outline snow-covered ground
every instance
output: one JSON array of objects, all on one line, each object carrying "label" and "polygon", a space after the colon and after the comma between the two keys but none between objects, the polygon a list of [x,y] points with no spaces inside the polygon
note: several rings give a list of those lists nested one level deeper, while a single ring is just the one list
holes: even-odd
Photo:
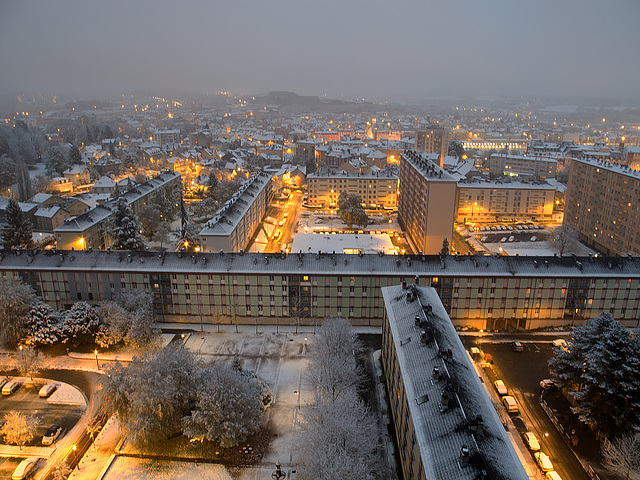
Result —
[{"label": "snow-covered ground", "polygon": [[103,480],[138,480],[143,479],[166,480],[232,480],[232,478],[224,466],[213,464],[198,464],[190,462],[160,461],[152,459],[147,459],[128,457],[116,457],[110,467]]}]

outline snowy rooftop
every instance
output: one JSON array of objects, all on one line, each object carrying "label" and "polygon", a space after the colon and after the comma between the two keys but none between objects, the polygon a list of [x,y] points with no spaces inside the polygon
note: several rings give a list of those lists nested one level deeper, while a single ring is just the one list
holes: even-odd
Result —
[{"label": "snowy rooftop", "polygon": [[544,156],[538,155],[529,156],[511,155],[505,154],[495,153],[491,155],[491,158],[503,158],[511,160],[530,161],[536,161],[553,163],[557,163],[556,159]]},{"label": "snowy rooftop", "polygon": [[280,254],[201,253],[194,255],[166,252],[163,256],[157,252],[91,251],[59,252],[47,250],[34,253],[24,251],[21,255],[12,251],[0,255],[0,270],[22,269],[27,270],[56,270],[138,271],[164,273],[174,272],[193,273],[226,273],[232,271],[238,274],[254,274],[263,269],[277,274],[366,275],[403,275],[428,277],[533,277],[580,278],[587,280],[600,277],[640,278],[640,258],[614,257],[577,257],[473,256],[449,256],[441,263],[438,256],[405,256],[368,254],[350,255],[328,253]]},{"label": "snowy rooftop", "polygon": [[[425,472],[427,478],[452,480],[478,478],[481,470],[486,470],[490,479],[528,479],[527,475],[481,382],[434,288],[410,285],[405,289],[401,286],[382,287],[392,338],[406,393],[411,418],[413,422]],[[470,424],[478,415],[482,416],[484,430],[482,434],[470,432]],[[468,466],[461,466],[458,458],[463,445],[468,447],[471,460]],[[457,400],[446,407],[442,406],[441,398],[445,390]],[[440,380],[433,379],[432,374],[434,367],[439,367]],[[422,331],[426,331],[427,342],[421,343]],[[421,325],[415,326],[416,316]]]},{"label": "snowy rooftop", "polygon": [[292,251],[315,252],[319,250],[346,253],[345,250],[351,250],[351,253],[357,253],[360,249],[366,253],[377,253],[379,250],[389,254],[394,254],[395,249],[388,235],[389,234],[331,234],[325,233],[319,234],[307,233],[296,233],[291,249]]},{"label": "snowy rooftop", "polygon": [[385,178],[394,179],[399,178],[392,171],[388,170],[379,175],[371,173],[350,173],[346,172],[336,173],[326,172],[309,174],[307,177],[309,179],[315,178],[319,179],[338,178],[350,178],[373,179]]},{"label": "snowy rooftop", "polygon": [[267,187],[271,178],[269,174],[261,172],[251,177],[215,215],[213,219],[208,222],[205,227],[200,233],[201,236],[225,236],[230,234],[236,227],[239,222],[250,208],[262,190]]},{"label": "snowy rooftop", "polygon": [[504,189],[518,189],[522,190],[526,189],[539,190],[556,190],[556,187],[544,182],[525,183],[520,181],[496,180],[492,180],[481,178],[476,178],[469,180],[465,179],[458,182],[458,188],[481,188]]},{"label": "snowy rooftop", "polygon": [[[457,180],[448,173],[432,160],[433,156],[429,155],[416,154],[415,152],[409,150],[402,154],[402,157],[426,178],[430,181],[444,181],[451,182]],[[435,154],[435,158],[437,158],[438,154]]]},{"label": "snowy rooftop", "polygon": [[640,171],[631,169],[626,165],[615,164],[605,161],[598,160],[594,159],[572,159],[572,162],[579,162],[585,164],[590,165],[597,168],[601,168],[611,172],[613,172],[633,178],[637,180],[640,179]]}]

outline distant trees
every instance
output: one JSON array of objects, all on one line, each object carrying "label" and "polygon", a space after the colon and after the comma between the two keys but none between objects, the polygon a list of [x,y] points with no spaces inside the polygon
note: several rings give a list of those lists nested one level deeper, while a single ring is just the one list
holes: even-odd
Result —
[{"label": "distant trees", "polygon": [[443,240],[442,247],[440,252],[440,256],[444,258],[445,257],[447,257],[450,253],[450,249],[448,239],[445,237]]},{"label": "distant trees", "polygon": [[2,434],[6,443],[15,444],[19,445],[21,447],[32,440],[34,436],[39,423],[35,416],[28,416],[16,411],[10,411],[4,417],[5,423],[0,429],[0,434]]},{"label": "distant trees", "polygon": [[136,216],[130,206],[125,202],[121,200],[116,203],[112,219],[112,224],[113,228],[112,233],[113,238],[115,239],[112,248],[118,250],[141,251],[145,249],[145,245],[140,233],[141,227]]},{"label": "distant trees", "polygon": [[366,227],[368,224],[368,217],[364,210],[361,197],[355,194],[348,194],[344,191],[340,193],[338,201],[338,214],[350,229],[355,225]]},{"label": "distant trees", "polygon": [[[13,158],[6,154],[2,154],[0,157],[0,189],[4,190],[11,187],[15,183],[16,177],[16,163]],[[2,138],[0,136],[0,141]]]},{"label": "distant trees", "polygon": [[311,345],[311,359],[305,374],[315,393],[314,402],[301,410],[301,418],[296,429],[295,449],[299,464],[298,473],[301,479],[322,479],[347,478],[370,479],[375,478],[374,472],[378,469],[375,454],[378,443],[378,433],[375,419],[358,396],[358,392],[363,380],[363,374],[356,357],[363,349],[347,319],[326,319]]},{"label": "distant trees", "polygon": [[5,213],[5,225],[2,231],[2,240],[4,248],[8,250],[21,248],[26,249],[33,249],[32,229],[31,222],[22,211],[19,205],[13,198],[9,198]]},{"label": "distant trees", "polygon": [[105,379],[104,388],[107,410],[117,414],[131,441],[140,447],[149,447],[162,440],[181,432],[195,439],[208,439],[225,447],[236,445],[259,428],[262,408],[259,385],[248,377],[223,364],[203,366],[196,362],[194,355],[181,345],[172,344],[159,351],[154,351],[135,358],[126,368],[118,364],[111,369],[109,377]]},{"label": "distant trees", "polygon": [[23,202],[25,202],[30,199],[33,195],[33,191],[30,176],[26,164],[23,162],[17,162],[15,168],[15,176],[17,185],[17,189],[18,199]]},{"label": "distant trees", "polygon": [[171,229],[169,223],[165,221],[161,221],[158,225],[154,234],[153,233],[152,241],[160,243],[160,248],[163,249],[163,244],[168,242],[170,239],[170,235]]},{"label": "distant trees", "polygon": [[26,285],[7,281],[4,278],[0,280],[0,343],[7,346],[12,347],[16,346],[25,333],[27,315],[35,299],[35,295],[30,287]]},{"label": "distant trees", "polygon": [[568,223],[564,223],[554,231],[554,246],[561,257],[565,251],[570,251],[575,248],[579,243],[578,233]]},{"label": "distant trees", "polygon": [[560,385],[568,388],[579,405],[572,408],[583,423],[595,426],[609,436],[616,436],[640,427],[640,337],[633,335],[610,315],[606,312],[574,329],[565,347],[556,347],[555,356],[548,362],[552,376]]}]

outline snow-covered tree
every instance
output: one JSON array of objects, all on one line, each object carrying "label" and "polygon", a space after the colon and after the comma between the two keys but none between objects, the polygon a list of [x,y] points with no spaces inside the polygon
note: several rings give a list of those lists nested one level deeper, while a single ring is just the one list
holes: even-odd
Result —
[{"label": "snow-covered tree", "polygon": [[164,243],[166,243],[169,241],[170,237],[171,228],[169,223],[165,221],[161,221],[158,225],[154,234],[153,233],[152,241],[160,243],[160,248],[162,249]]},{"label": "snow-covered tree", "polygon": [[0,428],[0,432],[4,437],[6,443],[15,444],[19,445],[21,447],[32,440],[38,426],[38,419],[34,416],[28,416],[16,411],[10,411],[4,416],[5,424]]},{"label": "snow-covered tree", "polygon": [[627,480],[640,480],[640,433],[635,432],[625,435],[610,442],[603,446],[601,450],[604,466],[613,473],[623,476]]},{"label": "snow-covered tree", "polygon": [[65,170],[69,168],[70,164],[67,153],[62,145],[55,143],[47,148],[42,157],[48,173],[55,176],[56,174],[61,175]]},{"label": "snow-covered tree", "polygon": [[300,479],[329,480],[338,478],[371,479],[376,478],[374,473],[380,469],[375,454],[378,443],[378,433],[375,419],[361,400],[352,392],[332,402],[324,402],[318,397],[311,408],[306,408],[301,411],[301,419],[295,433],[295,451],[298,462],[298,475]]},{"label": "snow-covered tree", "polygon": [[190,414],[183,419],[184,433],[192,438],[201,440],[205,438],[225,448],[237,445],[259,429],[263,405],[260,399],[261,388],[255,378],[245,375],[221,361],[203,369],[199,376],[196,388],[196,400]]},{"label": "snow-covered tree", "polygon": [[16,177],[16,172],[15,171],[16,167],[16,163],[10,156],[6,154],[2,154],[0,157],[0,189],[4,190],[10,187],[15,183]]},{"label": "snow-covered tree", "polygon": [[440,252],[440,256],[442,257],[446,257],[449,255],[450,251],[449,243],[447,238],[445,237],[443,240],[442,247]]},{"label": "snow-covered tree", "polygon": [[0,279],[0,343],[12,347],[16,345],[23,337],[25,333],[26,322],[27,315],[35,299],[34,291],[28,286],[23,284],[10,282],[4,279]]},{"label": "snow-covered tree", "polygon": [[21,348],[16,353],[15,359],[16,361],[16,367],[21,376],[28,376],[32,381],[34,376],[43,368],[45,360],[44,355],[34,348],[26,348],[21,346]]},{"label": "snow-covered tree", "polygon": [[95,340],[96,344],[103,348],[108,348],[121,342],[128,331],[130,322],[127,313],[124,308],[114,301],[108,300],[100,303],[98,310],[98,314],[100,318],[100,327],[96,335]]},{"label": "snow-covered tree", "polygon": [[76,146],[72,144],[69,148],[68,153],[68,159],[69,163],[71,166],[76,165],[81,165],[82,161],[82,157],[79,150]]},{"label": "snow-covered tree", "polygon": [[617,436],[631,429],[640,427],[640,338],[634,336],[608,313],[603,313],[597,317],[574,329],[565,348],[555,347],[555,357],[549,361],[550,370],[554,379],[571,390],[575,389],[572,394],[579,404],[573,409],[584,423],[594,425],[609,435]]},{"label": "snow-covered tree", "polygon": [[179,432],[183,417],[189,413],[189,408],[193,403],[194,393],[199,380],[196,376],[199,370],[194,355],[181,345],[171,344],[161,350],[148,352],[142,356],[136,356],[128,366],[124,367],[118,363],[110,369],[103,388],[106,408],[110,414],[116,414],[130,439],[135,445],[148,446],[159,440],[163,440]]},{"label": "snow-covered tree", "polygon": [[577,231],[567,223],[564,223],[554,231],[554,246],[561,257],[565,251],[569,251],[576,248],[579,243],[579,240]]},{"label": "snow-covered tree", "polygon": [[68,465],[66,464],[64,459],[60,459],[54,468],[52,472],[52,480],[65,480],[68,478],[72,471]]},{"label": "snow-covered tree", "polygon": [[151,239],[154,235],[158,227],[162,222],[162,218],[160,216],[160,210],[158,206],[152,204],[148,204],[141,208],[139,219],[144,233],[146,238]]},{"label": "snow-covered tree", "polygon": [[33,249],[32,226],[30,221],[22,211],[18,203],[13,198],[9,198],[5,213],[5,226],[2,231],[2,239],[4,248],[8,250],[20,248],[29,249]]},{"label": "snow-covered tree", "polygon": [[362,346],[356,337],[355,331],[348,320],[343,318],[326,319],[318,329],[312,345],[309,365],[306,371],[306,375],[309,381],[321,398],[325,398],[334,401],[347,392],[356,391],[362,384],[364,378],[362,370],[357,364],[356,355],[362,350]]},{"label": "snow-covered tree", "polygon": [[342,219],[350,229],[354,225],[365,227],[368,225],[368,216],[362,206],[362,199],[359,195],[353,194],[348,194],[344,191],[340,193],[338,201],[338,213]]},{"label": "snow-covered tree", "polygon": [[143,292],[136,293],[120,293],[115,300],[102,302],[99,311],[101,322],[100,330],[96,336],[96,343],[103,347],[108,347],[123,341],[127,344],[138,348],[146,346],[154,346],[155,342],[159,335],[159,331],[155,323],[155,316],[153,310],[153,299],[151,295]]},{"label": "snow-covered tree", "polygon": [[64,341],[76,344],[89,344],[93,343],[100,327],[100,320],[97,309],[85,302],[81,301],[75,303],[69,310],[64,313],[64,317],[62,325],[62,330],[64,337]]},{"label": "snow-covered tree", "polygon": [[140,233],[141,227],[136,216],[130,206],[125,202],[121,200],[116,203],[115,210],[112,217],[114,242],[112,246],[113,249],[135,251],[141,251],[145,249],[145,245]]},{"label": "snow-covered tree", "polygon": [[47,304],[40,300],[37,300],[32,306],[26,317],[26,328],[27,334],[24,340],[25,344],[30,347],[39,346],[46,346],[55,344],[63,338],[62,329],[62,319],[59,312],[55,311]]}]

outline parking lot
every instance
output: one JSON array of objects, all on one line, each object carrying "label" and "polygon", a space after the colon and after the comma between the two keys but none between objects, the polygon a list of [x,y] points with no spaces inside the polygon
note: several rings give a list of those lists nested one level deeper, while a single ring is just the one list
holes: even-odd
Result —
[{"label": "parking lot", "polygon": [[[19,412],[27,416],[35,415],[38,421],[38,427],[34,438],[25,445],[30,446],[42,446],[42,437],[50,426],[56,424],[63,426],[62,435],[55,441],[57,442],[76,424],[85,409],[84,405],[79,405],[79,399],[76,392],[69,393],[70,386],[63,385],[47,399],[39,397],[38,392],[44,381],[36,379],[35,385],[31,385],[27,379],[13,395],[0,395],[0,423],[4,420],[5,415],[11,411]],[[0,468],[4,467],[4,462]],[[0,478],[5,478],[1,474]]]}]

